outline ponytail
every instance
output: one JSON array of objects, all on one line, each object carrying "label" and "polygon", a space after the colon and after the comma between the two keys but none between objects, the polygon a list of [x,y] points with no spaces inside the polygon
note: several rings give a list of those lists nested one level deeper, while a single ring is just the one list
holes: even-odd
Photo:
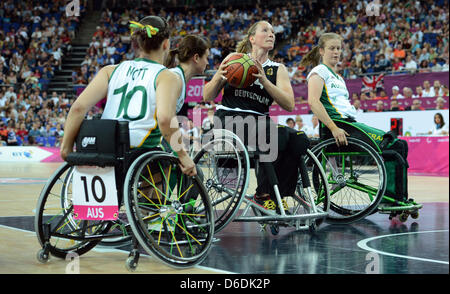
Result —
[{"label": "ponytail", "polygon": [[306,54],[302,59],[300,63],[300,66],[306,67],[310,66],[314,67],[318,65],[320,62],[321,56],[319,50],[319,46],[314,46],[311,51]]},{"label": "ponytail", "polygon": [[249,36],[247,35],[237,44],[236,51],[238,53],[247,53],[251,52],[252,46],[249,39]]},{"label": "ponytail", "polygon": [[176,66],[176,56],[178,55],[179,51],[179,49],[177,48],[169,51],[168,55],[165,60],[164,62],[164,66],[168,67],[166,68],[171,68]]},{"label": "ponytail", "polygon": [[256,33],[257,25],[262,22],[266,22],[264,21],[259,21],[250,26],[250,27],[247,32],[246,36],[237,44],[236,51],[238,53],[250,53],[252,49],[252,46],[250,40],[249,41],[250,36],[252,36]]},{"label": "ponytail", "polygon": [[188,62],[190,58],[191,58],[197,54],[201,57],[205,54],[207,50],[211,47],[209,41],[205,38],[199,35],[194,35],[186,35],[181,41],[176,49],[170,50],[164,64],[167,68],[176,67],[177,63],[181,63]]}]

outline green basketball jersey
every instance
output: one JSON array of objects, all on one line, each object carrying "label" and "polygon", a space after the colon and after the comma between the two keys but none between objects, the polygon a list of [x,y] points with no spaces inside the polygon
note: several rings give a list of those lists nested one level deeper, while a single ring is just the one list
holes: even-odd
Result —
[{"label": "green basketball jersey", "polygon": [[102,117],[104,119],[110,119],[125,120],[129,121],[130,139],[130,147],[156,147],[160,142],[161,136],[156,117],[156,78],[162,70],[167,69],[162,65],[149,59],[140,58],[123,62],[119,64],[111,75],[108,86],[107,101]]}]

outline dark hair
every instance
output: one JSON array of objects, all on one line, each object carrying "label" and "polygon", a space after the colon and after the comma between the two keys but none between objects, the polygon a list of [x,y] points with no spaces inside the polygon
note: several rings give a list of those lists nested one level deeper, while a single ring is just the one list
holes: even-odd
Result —
[{"label": "dark hair", "polygon": [[286,119],[286,123],[291,122],[293,122],[295,125],[295,120],[292,118],[290,117]]},{"label": "dark hair", "polygon": [[185,62],[187,61],[196,54],[202,56],[205,54],[206,50],[210,48],[210,42],[206,39],[198,35],[187,35],[182,39],[177,48],[170,51],[164,65],[169,68],[176,66],[175,61],[177,56],[179,62]]},{"label": "dark hair", "polygon": [[441,122],[439,123],[441,124],[439,124],[437,129],[441,129],[445,124],[445,122],[442,114],[441,113],[437,113],[436,112],[435,117],[438,116],[439,116]]},{"label": "dark hair", "polygon": [[135,30],[132,34],[131,39],[131,43],[134,50],[138,49],[146,52],[157,50],[161,45],[164,40],[169,38],[170,33],[169,28],[167,22],[164,18],[157,16],[146,16],[138,22],[143,25],[149,25],[160,30],[150,38],[147,33],[147,29],[141,29]]}]

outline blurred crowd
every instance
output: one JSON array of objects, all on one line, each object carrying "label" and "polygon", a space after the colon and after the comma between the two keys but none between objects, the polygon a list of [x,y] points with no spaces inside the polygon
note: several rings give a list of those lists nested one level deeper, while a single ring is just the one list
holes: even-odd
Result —
[{"label": "blurred crowd", "polygon": [[[172,46],[176,47],[180,39],[187,34],[201,34],[211,41],[208,71],[215,71],[223,58],[233,51],[251,24],[263,19],[271,22],[276,33],[277,45],[270,56],[274,60],[286,64],[293,84],[305,82],[305,76],[309,69],[298,67],[302,57],[316,44],[321,34],[326,31],[340,32],[344,39],[343,60],[340,64],[340,74],[345,78],[355,78],[362,75],[381,73],[448,71],[448,18],[449,14],[448,1],[440,0],[412,1],[400,1],[394,0],[380,1],[378,17],[368,17],[363,2],[351,0],[320,3],[330,7],[319,7],[316,1],[289,1],[273,7],[261,5],[259,0],[252,6],[223,6],[219,8],[212,4],[206,9],[194,9],[187,6],[182,9],[157,9],[150,5],[144,9],[134,8],[142,5],[123,5],[123,1],[104,0],[101,17],[80,68],[72,72],[72,81],[75,86],[87,85],[102,66],[136,58],[130,45],[129,20],[139,20],[146,15],[157,14],[166,18],[172,30],[171,37]],[[60,70],[64,56],[70,54],[72,41],[75,37],[87,6],[87,0],[81,0],[80,17],[68,17],[65,12],[66,1],[5,0],[0,3],[0,144],[13,145],[46,145],[57,146],[63,133],[65,118],[74,99],[64,93],[48,92],[48,85],[56,71]],[[378,99],[392,99],[429,97],[429,91],[435,91],[437,105],[448,98],[448,85],[437,85],[437,80],[413,88],[393,89],[394,97],[388,97],[384,91],[353,94],[352,100],[356,108],[363,100]],[[102,108],[95,108],[87,116],[94,116]],[[305,102],[305,97],[296,97],[297,102]],[[210,107],[200,104],[195,107],[205,108]]]},{"label": "blurred crowd", "polygon": [[[0,2],[0,136],[0,143],[11,145],[21,145],[25,142],[31,145],[47,143],[48,137],[51,145],[58,145],[58,140],[62,135],[65,118],[72,101],[63,93],[47,93],[48,85],[57,70],[61,69],[63,55],[71,50],[71,40],[75,37],[79,24],[79,17],[67,17],[65,11],[66,1],[57,1],[8,0]],[[85,12],[85,6],[81,5],[80,10],[81,17]],[[85,0],[80,3],[85,4]]]},{"label": "blurred crowd", "polygon": [[[365,2],[353,0],[334,1],[330,9],[321,8],[319,14],[320,18],[303,26],[297,31],[292,32],[290,43],[285,45],[277,53],[290,67],[290,74],[294,82],[304,82],[309,69],[298,66],[302,57],[316,44],[321,34],[326,31],[338,32],[344,38],[343,53],[343,60],[339,65],[342,76],[349,79],[356,78],[363,75],[387,72],[391,73],[449,71],[449,28],[448,24],[449,8],[447,0],[405,1],[394,0],[378,1],[377,17],[368,16]],[[300,10],[304,4],[300,4]]]}]

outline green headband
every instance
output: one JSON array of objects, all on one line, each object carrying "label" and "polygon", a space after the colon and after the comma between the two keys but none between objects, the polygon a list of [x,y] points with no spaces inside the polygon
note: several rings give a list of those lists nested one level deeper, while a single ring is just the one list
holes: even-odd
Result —
[{"label": "green headband", "polygon": [[154,35],[156,35],[159,31],[159,29],[147,24],[148,25],[144,25],[138,22],[132,21],[130,21],[130,25],[129,26],[131,30],[131,35],[132,35],[137,31],[135,30],[145,29],[149,38],[150,38]]}]

